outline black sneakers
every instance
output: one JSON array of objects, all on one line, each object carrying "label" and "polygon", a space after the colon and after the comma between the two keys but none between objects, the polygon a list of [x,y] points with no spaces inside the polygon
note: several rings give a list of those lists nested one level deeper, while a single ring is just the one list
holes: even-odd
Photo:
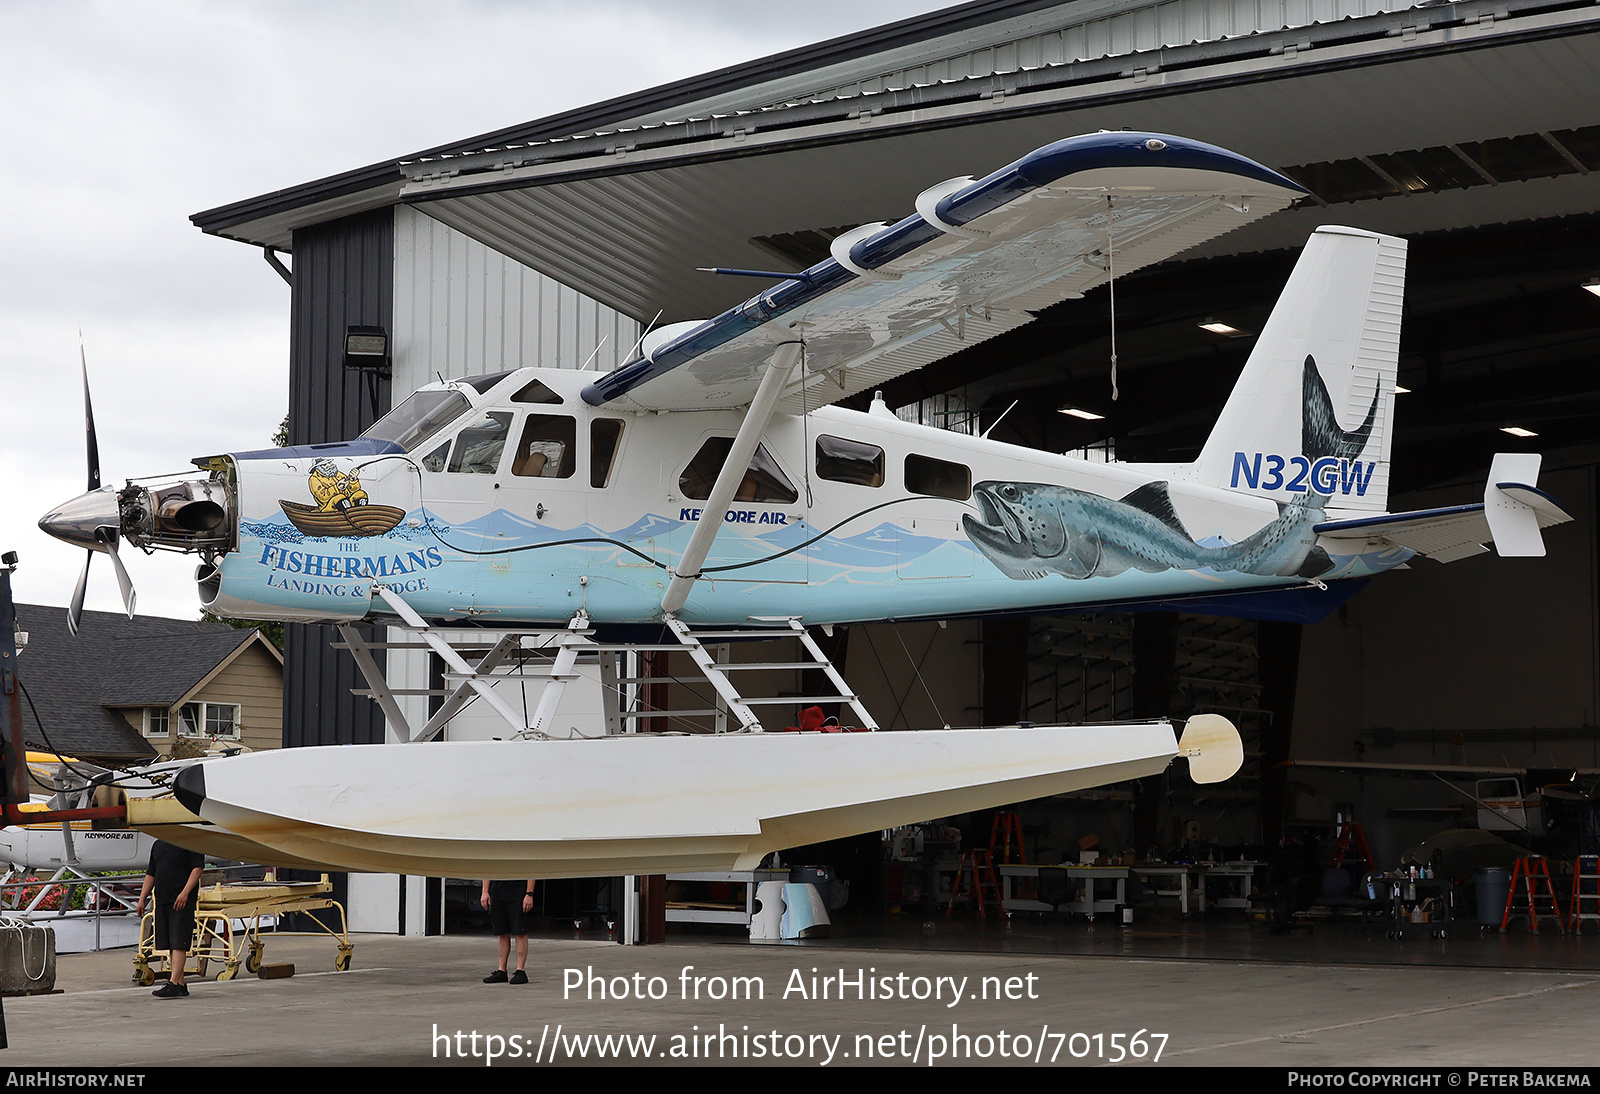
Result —
[{"label": "black sneakers", "polygon": [[508,982],[508,977],[505,969],[498,969],[490,975],[483,978],[483,983],[488,984],[496,984]]},{"label": "black sneakers", "polygon": [[510,977],[509,983],[515,985],[528,983],[528,977],[524,970],[518,969]]},{"label": "black sneakers", "polygon": [[189,992],[186,986],[181,984],[169,982],[151,993],[154,997],[163,999],[184,998],[189,997]]}]

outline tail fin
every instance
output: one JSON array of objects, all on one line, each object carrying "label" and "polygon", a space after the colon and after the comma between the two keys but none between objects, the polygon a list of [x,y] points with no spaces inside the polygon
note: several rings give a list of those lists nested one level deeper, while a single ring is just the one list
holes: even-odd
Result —
[{"label": "tail fin", "polygon": [[1387,508],[1394,394],[1405,272],[1406,241],[1356,229],[1324,226],[1311,236],[1191,474],[1194,480],[1287,501],[1310,494],[1325,495],[1331,508],[1383,511]]}]

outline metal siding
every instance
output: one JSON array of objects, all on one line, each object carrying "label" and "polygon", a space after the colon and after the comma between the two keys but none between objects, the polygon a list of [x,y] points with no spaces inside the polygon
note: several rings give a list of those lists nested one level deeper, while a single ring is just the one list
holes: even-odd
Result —
[{"label": "metal siding", "polygon": [[475,240],[419,210],[401,205],[394,210],[393,278],[396,287],[392,335],[396,392],[407,392],[441,375],[450,378],[528,366],[575,368],[582,366],[603,338],[605,342],[591,367],[607,371],[619,363],[638,338],[638,322]]},{"label": "metal siding", "polygon": [[[394,293],[391,339],[395,392],[407,393],[441,375],[452,378],[529,366],[579,368],[605,339],[591,367],[607,372],[621,362],[639,338],[639,322],[473,239],[417,209],[401,205],[394,210],[392,262]],[[429,688],[430,653],[408,650],[389,652],[385,676],[394,688]],[[401,706],[414,731],[420,729],[428,717],[427,697],[400,697]],[[405,632],[389,628],[389,641],[401,641]]]},{"label": "metal siding", "polygon": [[[343,337],[346,326],[364,323],[389,327],[392,308],[392,213],[387,208],[295,231],[291,317],[291,399],[289,433],[291,444],[322,443],[356,436],[375,419],[364,379],[343,369]],[[350,688],[365,686],[349,654],[330,648],[339,635],[332,626],[291,624],[285,627],[284,706],[284,746],[381,742],[384,730],[381,712],[368,699],[351,696]],[[379,412],[388,409],[389,383],[379,385]]]}]

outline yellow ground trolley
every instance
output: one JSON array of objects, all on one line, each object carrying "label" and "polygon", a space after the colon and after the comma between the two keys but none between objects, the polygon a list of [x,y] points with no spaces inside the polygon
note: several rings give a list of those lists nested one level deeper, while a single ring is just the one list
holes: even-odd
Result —
[{"label": "yellow ground trolley", "polygon": [[[261,932],[261,918],[331,909],[337,911],[339,923],[337,931],[313,919],[321,931],[272,931],[274,937],[327,935],[338,943],[333,968],[342,972],[350,969],[353,951],[344,907],[331,897],[333,887],[328,874],[323,874],[318,882],[266,881],[202,886],[197,889],[196,927],[184,974],[204,977],[209,963],[216,962],[224,965],[216,978],[219,982],[235,978],[242,963],[247,972],[256,973],[262,967],[265,945]],[[134,981],[147,986],[156,982],[158,969],[170,973],[170,952],[154,950],[154,911],[142,918],[140,941],[134,957]],[[233,922],[244,921],[245,929],[234,931]]]}]

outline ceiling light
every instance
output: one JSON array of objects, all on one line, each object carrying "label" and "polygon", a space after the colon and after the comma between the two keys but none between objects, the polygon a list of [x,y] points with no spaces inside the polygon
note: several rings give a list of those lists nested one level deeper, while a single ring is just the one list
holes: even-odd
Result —
[{"label": "ceiling light", "polygon": [[1405,387],[1398,384],[1396,384],[1394,390],[1395,394],[1400,394],[1411,393],[1411,389]]},{"label": "ceiling light", "polygon": [[1600,277],[1592,278],[1583,284],[1582,288],[1597,296],[1600,296]]},{"label": "ceiling light", "polygon": [[1202,329],[1231,338],[1246,337],[1250,336],[1250,332],[1244,330],[1214,319],[1209,318],[1199,325]]},{"label": "ceiling light", "polygon": [[1517,426],[1509,426],[1505,427],[1501,427],[1501,431],[1519,437],[1525,438],[1539,436],[1536,432]]},{"label": "ceiling light", "polygon": [[1086,420],[1104,420],[1104,415],[1076,407],[1067,406],[1058,408],[1058,413],[1064,414]]}]

